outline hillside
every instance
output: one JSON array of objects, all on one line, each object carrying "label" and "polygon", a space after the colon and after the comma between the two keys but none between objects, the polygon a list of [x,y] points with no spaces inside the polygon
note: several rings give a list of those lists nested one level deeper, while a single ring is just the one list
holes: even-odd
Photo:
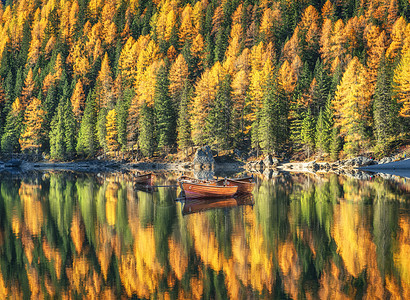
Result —
[{"label": "hillside", "polygon": [[410,141],[410,5],[408,0],[334,1],[217,1],[62,0],[8,1],[0,3],[0,132],[2,153],[44,153],[54,159],[64,160],[79,157],[93,157],[102,153],[131,152],[147,157],[184,151],[192,146],[208,144],[216,151],[237,149],[259,153],[316,153],[332,159],[369,152],[381,156]]}]

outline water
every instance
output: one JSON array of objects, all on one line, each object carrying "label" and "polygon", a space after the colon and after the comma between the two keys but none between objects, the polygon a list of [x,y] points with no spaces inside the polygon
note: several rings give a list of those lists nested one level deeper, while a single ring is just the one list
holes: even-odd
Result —
[{"label": "water", "polygon": [[[134,189],[125,175],[81,175],[73,173],[37,173],[22,177],[18,175],[0,175],[0,300],[8,297],[101,298],[121,298],[208,299],[233,299],[256,298],[282,299],[381,298],[410,299],[410,180],[396,177],[388,179],[374,177],[366,181],[335,175],[281,175],[269,180],[259,178],[253,195],[239,199],[216,200],[209,203],[175,201],[179,191],[174,188],[158,188],[156,192]],[[175,184],[176,175],[168,174],[157,179],[156,185]]]}]

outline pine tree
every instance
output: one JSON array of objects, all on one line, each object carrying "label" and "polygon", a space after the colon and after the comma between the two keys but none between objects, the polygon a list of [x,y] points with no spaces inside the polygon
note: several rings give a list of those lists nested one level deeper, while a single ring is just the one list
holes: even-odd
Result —
[{"label": "pine tree", "polygon": [[154,150],[155,146],[154,131],[154,122],[153,117],[154,115],[153,108],[144,103],[142,107],[140,112],[139,125],[139,133],[138,140],[139,148],[145,157],[152,157]]},{"label": "pine tree", "polygon": [[206,135],[209,139],[208,143],[215,145],[217,150],[225,150],[229,148],[231,140],[232,135],[231,130],[231,121],[232,115],[231,106],[231,89],[230,85],[231,79],[229,75],[225,75],[225,77],[218,88],[218,90],[215,99],[211,105],[211,109],[206,120],[205,127]]},{"label": "pine tree", "polygon": [[19,98],[16,98],[13,104],[9,113],[8,113],[4,130],[4,133],[1,139],[1,151],[5,153],[11,153],[19,150],[19,140],[20,134],[23,118],[23,112],[21,104]]},{"label": "pine tree", "polygon": [[393,130],[394,128],[393,123],[395,116],[393,110],[393,106],[391,94],[391,81],[388,74],[384,57],[383,55],[380,65],[377,77],[374,99],[373,108],[374,123],[373,128],[376,139],[376,153],[383,155],[387,153],[389,140],[393,135]]},{"label": "pine tree", "polygon": [[333,160],[337,160],[339,156],[340,151],[342,146],[342,140],[339,134],[339,131],[337,127],[333,127],[332,132],[331,142],[330,147],[330,151],[331,157]]},{"label": "pine tree", "polygon": [[176,119],[173,105],[171,99],[169,95],[169,83],[167,71],[165,67],[161,66],[158,72],[157,76],[155,92],[154,97],[154,109],[156,121],[156,125],[157,143],[159,148],[163,153],[167,153],[169,148],[175,143],[176,135]]},{"label": "pine tree", "polygon": [[97,116],[96,127],[96,133],[99,146],[103,149],[104,152],[107,152],[108,148],[107,149],[106,138],[106,130],[107,112],[107,108],[102,107],[98,112]]},{"label": "pine tree", "polygon": [[288,128],[287,120],[288,112],[286,98],[283,91],[277,81],[278,81],[274,74],[270,74],[263,88],[263,104],[260,113],[260,120],[257,129],[259,137],[261,149],[266,153],[274,153],[281,149],[287,138],[287,126]]},{"label": "pine tree", "polygon": [[330,149],[331,138],[332,132],[332,119],[331,102],[329,97],[326,107],[324,109],[320,109],[318,118],[316,126],[316,134],[315,138],[317,151],[318,150],[325,153],[329,153]]},{"label": "pine tree", "polygon": [[78,154],[84,156],[89,157],[93,156],[96,152],[97,148],[97,140],[95,132],[96,130],[95,126],[97,117],[96,114],[95,101],[95,97],[94,92],[91,92],[88,97],[86,102],[84,114],[80,127],[77,143],[76,150]]},{"label": "pine tree", "polygon": [[64,125],[64,132],[65,152],[66,158],[71,158],[74,154],[76,150],[76,138],[77,134],[76,129],[76,122],[71,102],[67,96],[64,96],[64,100],[60,100],[64,105],[64,111],[63,115]]},{"label": "pine tree", "polygon": [[65,145],[64,122],[63,116],[64,112],[64,103],[60,101],[60,103],[50,125],[51,129],[49,133],[50,147],[50,154],[51,158],[60,160],[64,159],[65,155]]},{"label": "pine tree", "polygon": [[186,80],[181,99],[179,108],[179,112],[177,124],[177,141],[179,149],[185,150],[186,156],[188,153],[188,149],[192,144],[190,123],[189,118],[190,120],[189,106],[192,95],[192,88],[188,80]]},{"label": "pine tree", "polygon": [[127,123],[128,113],[131,101],[131,100],[134,96],[134,92],[133,89],[126,89],[122,95],[122,97],[117,101],[116,110],[117,117],[118,133],[118,141],[121,146],[121,149],[125,150],[127,146],[127,130],[128,132]]},{"label": "pine tree", "polygon": [[306,112],[302,122],[301,129],[301,141],[307,153],[308,159],[310,156],[310,154],[313,150],[315,143],[315,121],[311,114],[311,111],[309,107],[307,112]]}]

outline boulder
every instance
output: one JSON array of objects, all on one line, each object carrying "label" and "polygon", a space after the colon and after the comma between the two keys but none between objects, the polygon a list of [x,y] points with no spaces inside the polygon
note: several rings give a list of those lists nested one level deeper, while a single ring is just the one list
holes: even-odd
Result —
[{"label": "boulder", "polygon": [[386,157],[382,158],[379,162],[379,164],[384,164],[389,163],[394,161],[394,158],[392,157]]},{"label": "boulder", "polygon": [[194,166],[195,165],[206,166],[213,166],[215,162],[214,158],[213,157],[212,152],[209,146],[205,145],[207,146],[202,147],[196,151],[193,161]]},{"label": "boulder", "polygon": [[267,154],[263,160],[264,165],[266,168],[270,168],[272,165],[272,156],[268,154],[268,156]]},{"label": "boulder", "polygon": [[357,157],[340,162],[340,166],[356,168],[359,167],[366,166],[374,164],[374,160],[363,156],[359,156]]}]

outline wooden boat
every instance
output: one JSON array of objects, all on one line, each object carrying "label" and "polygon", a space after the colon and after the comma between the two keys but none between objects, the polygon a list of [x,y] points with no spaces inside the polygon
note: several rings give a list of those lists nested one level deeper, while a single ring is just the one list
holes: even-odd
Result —
[{"label": "wooden boat", "polygon": [[185,181],[181,181],[181,186],[184,191],[187,198],[208,197],[230,197],[234,195],[238,190],[238,186],[230,185],[231,186],[218,185],[214,182],[208,183],[195,183],[187,180]]},{"label": "wooden boat", "polygon": [[216,183],[222,184],[222,183],[226,185],[227,186],[238,186],[238,193],[252,193],[253,190],[255,185],[255,181],[253,177],[246,177],[242,178],[237,178],[233,179],[229,178],[221,180],[220,180]]},{"label": "wooden boat", "polygon": [[153,181],[155,176],[153,173],[146,173],[148,174],[139,175],[133,178],[133,180],[134,184],[143,185],[148,185],[152,186],[153,185]]}]

